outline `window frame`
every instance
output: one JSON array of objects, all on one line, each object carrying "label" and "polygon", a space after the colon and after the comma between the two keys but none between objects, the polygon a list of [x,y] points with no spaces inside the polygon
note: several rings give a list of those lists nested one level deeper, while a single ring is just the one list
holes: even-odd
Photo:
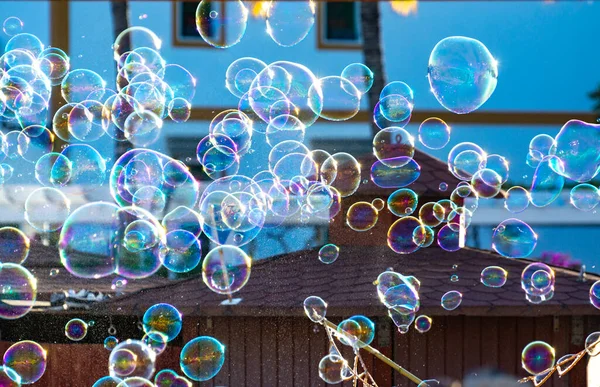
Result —
[{"label": "window frame", "polygon": [[[183,15],[181,7],[185,1],[172,1],[172,45],[175,47],[186,47],[209,48],[217,48],[207,43],[198,33],[197,39],[192,37],[185,37],[180,34],[180,28],[183,22]],[[225,16],[225,10],[223,2],[218,2],[219,9],[217,10],[219,17],[224,18]],[[225,40],[224,31],[221,31],[221,36],[219,36],[219,44],[224,44]]]},{"label": "window frame", "polygon": [[317,14],[317,49],[342,50],[360,50],[362,47],[362,29],[360,25],[360,10],[358,1],[346,1],[354,5],[357,23],[356,27],[357,31],[358,39],[355,41],[333,40],[329,40],[325,38],[327,18],[327,10],[325,6],[325,2],[318,2],[319,7]]}]

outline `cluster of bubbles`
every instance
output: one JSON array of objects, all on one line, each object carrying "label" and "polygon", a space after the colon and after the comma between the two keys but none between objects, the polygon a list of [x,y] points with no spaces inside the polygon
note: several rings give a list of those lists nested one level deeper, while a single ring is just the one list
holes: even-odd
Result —
[{"label": "cluster of bubbles", "polygon": [[388,308],[388,314],[400,333],[404,334],[408,332],[410,326],[415,320],[416,315],[420,308],[420,299],[419,295],[420,285],[420,281],[413,276],[405,276],[399,273],[388,270],[379,275],[377,279],[374,283],[377,288],[377,293],[381,302]]},{"label": "cluster of bubbles", "polygon": [[555,282],[555,274],[553,269],[549,266],[540,262],[534,262],[525,267],[521,275],[521,286],[525,294],[526,298],[530,303],[537,304],[550,300],[554,296]]}]

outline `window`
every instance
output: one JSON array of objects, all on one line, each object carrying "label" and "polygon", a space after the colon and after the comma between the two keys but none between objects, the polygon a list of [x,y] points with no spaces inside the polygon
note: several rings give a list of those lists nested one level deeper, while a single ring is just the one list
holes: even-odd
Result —
[{"label": "window", "polygon": [[[198,32],[196,26],[196,12],[199,2],[193,2],[173,2],[173,46],[185,46],[210,47],[210,45],[205,42]],[[218,24],[220,20],[216,18],[215,23],[210,23],[204,32],[208,36],[212,38],[219,38]],[[209,3],[209,6],[214,9],[217,13],[223,17],[222,7],[224,3]]]},{"label": "window", "polygon": [[325,2],[320,4],[319,15],[318,48],[340,49],[359,48],[361,40],[359,2]]}]

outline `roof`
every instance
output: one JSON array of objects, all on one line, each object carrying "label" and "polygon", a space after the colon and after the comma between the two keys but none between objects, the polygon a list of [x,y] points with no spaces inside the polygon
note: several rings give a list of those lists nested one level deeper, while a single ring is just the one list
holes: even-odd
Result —
[{"label": "roof", "polygon": [[[491,252],[467,248],[451,253],[436,247],[425,248],[409,255],[398,255],[386,246],[341,246],[339,259],[328,266],[317,259],[318,249],[300,251],[256,262],[253,267],[250,279],[246,286],[232,297],[242,299],[237,305],[220,305],[226,298],[209,290],[199,276],[164,286],[142,290],[136,293],[99,303],[92,309],[92,313],[105,314],[143,314],[148,307],[159,302],[171,303],[187,316],[236,315],[240,316],[303,315],[302,303],[305,298],[312,295],[321,296],[328,304],[328,316],[343,316],[361,314],[372,316],[385,315],[387,310],[378,300],[373,282],[379,274],[389,268],[406,275],[413,275],[421,281],[421,313],[432,315],[501,315],[505,316],[574,315],[585,315],[595,312],[588,299],[589,286],[599,278],[591,275],[586,282],[578,282],[578,272],[555,267],[556,278],[555,295],[551,300],[538,305],[528,303],[520,286],[521,271],[532,261],[505,258]],[[486,266],[501,266],[509,272],[508,281],[503,288],[489,288],[480,283],[480,273]],[[450,312],[440,308],[440,297],[449,290],[457,290],[463,292],[463,302],[459,308]],[[459,282],[450,282],[450,274],[458,274]]]}]

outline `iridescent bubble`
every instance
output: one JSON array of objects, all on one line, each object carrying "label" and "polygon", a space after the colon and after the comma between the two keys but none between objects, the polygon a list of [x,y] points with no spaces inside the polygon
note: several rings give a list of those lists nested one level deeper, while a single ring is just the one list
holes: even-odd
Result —
[{"label": "iridescent bubble", "polygon": [[523,211],[528,208],[530,201],[530,197],[529,193],[525,188],[518,186],[514,186],[508,189],[504,203],[504,207],[511,213],[519,213]]},{"label": "iridescent bubble", "polygon": [[417,290],[406,278],[402,277],[401,283],[395,286],[389,287],[385,292],[381,298],[381,300],[387,308],[392,308],[404,314],[414,313],[418,311],[420,307],[420,298]]},{"label": "iridescent bubble", "polygon": [[147,345],[158,355],[164,352],[167,346],[168,342],[168,337],[164,334],[160,332],[154,331],[150,331],[143,336],[142,341]]},{"label": "iridescent bubble", "polygon": [[542,341],[535,341],[528,344],[523,350],[521,356],[522,365],[523,369],[532,375],[537,375],[548,369],[553,367],[555,363],[555,349],[547,343]]},{"label": "iridescent bubble", "polygon": [[174,306],[163,303],[154,305],[148,309],[147,309],[143,317],[143,328],[145,333],[156,332],[164,334],[168,341],[172,341],[180,332],[182,328],[182,315]]},{"label": "iridescent bubble", "polygon": [[61,92],[62,96],[67,103],[77,103],[87,100],[88,96],[93,93],[106,87],[106,83],[99,74],[87,69],[77,69],[68,73],[63,80],[61,84]]},{"label": "iridescent bubble", "polygon": [[122,379],[117,377],[109,376],[104,376],[96,381],[93,385],[92,387],[117,387],[122,381]]},{"label": "iridescent bubble", "polygon": [[338,338],[341,343],[348,346],[358,346],[358,342],[361,328],[359,324],[355,321],[351,319],[346,319],[339,323],[337,327]]},{"label": "iridescent bubble", "polygon": [[411,216],[406,216],[399,219],[392,224],[388,230],[387,239],[388,246],[394,251],[401,254],[409,254],[419,249],[419,247],[413,240],[413,234],[415,229],[421,225],[419,220]]},{"label": "iridescent bubble", "polygon": [[490,266],[483,269],[481,273],[480,280],[482,284],[488,287],[497,288],[504,286],[507,280],[508,272],[501,267],[497,266]]},{"label": "iridescent bubble", "polygon": [[374,75],[372,71],[365,65],[361,63],[352,63],[344,68],[341,74],[341,77],[351,82],[362,95],[371,89],[374,81]]},{"label": "iridescent bubble", "polygon": [[272,119],[269,123],[266,130],[266,135],[267,143],[271,146],[275,146],[281,142],[290,140],[292,141],[303,142],[305,135],[305,126],[299,119],[292,115],[284,114]]},{"label": "iridescent bubble", "polygon": [[413,190],[406,188],[402,188],[395,191],[389,196],[387,201],[388,209],[395,215],[401,217],[405,216],[410,215],[416,210],[418,203],[418,196]]},{"label": "iridescent bubble", "polygon": [[418,332],[423,333],[424,333],[428,332],[431,328],[432,324],[432,319],[429,317],[425,315],[419,315],[415,320],[415,328]]},{"label": "iridescent bubble", "polygon": [[252,260],[244,251],[235,246],[227,245],[223,245],[215,248],[210,251],[204,259],[202,266],[202,275],[204,283],[213,291],[220,294],[230,294],[239,291],[247,282],[250,276]]},{"label": "iridescent bubble", "polygon": [[328,354],[321,359],[319,363],[319,375],[322,380],[329,384],[337,384],[342,382],[349,377],[348,376],[351,371],[346,360],[337,354]]},{"label": "iridescent bubble", "polygon": [[569,120],[561,129],[555,139],[555,142],[549,154],[555,155],[560,162],[560,166],[553,165],[554,171],[565,177],[580,183],[588,182],[597,175],[600,170],[600,156],[596,151],[600,146],[600,124],[591,124],[576,120]]},{"label": "iridescent bubble", "polygon": [[515,218],[510,218],[500,223],[494,230],[492,237],[492,248],[501,255],[510,258],[524,258],[529,256],[536,247],[538,236],[527,223]]},{"label": "iridescent bubble", "polygon": [[250,86],[258,74],[268,66],[265,63],[258,59],[250,57],[244,57],[236,60],[229,65],[226,72],[226,87],[236,97],[240,98],[249,91]]},{"label": "iridescent bubble", "polygon": [[422,205],[419,211],[419,218],[423,225],[431,227],[435,227],[442,223],[446,217],[445,212],[445,207],[439,203],[435,202],[429,202]]},{"label": "iridescent bubble", "polygon": [[390,127],[381,130],[373,137],[373,152],[379,161],[388,167],[395,168],[404,166],[412,159],[415,150],[414,143],[414,139],[405,129],[397,127]]},{"label": "iridescent bubble", "polygon": [[414,322],[415,318],[415,313],[407,313],[401,312],[394,308],[388,310],[388,314],[398,329],[401,334],[405,334],[408,332],[410,325]]},{"label": "iridescent bubble", "polygon": [[460,243],[460,231],[454,230],[449,224],[444,226],[438,231],[437,238],[437,242],[440,247],[445,250],[451,252],[457,251],[461,248]]},{"label": "iridescent bubble", "polygon": [[7,43],[5,47],[5,52],[9,52],[15,50],[22,50],[28,52],[35,57],[38,57],[44,49],[43,43],[34,35],[27,33],[20,33],[13,36]]},{"label": "iridescent bubble", "polygon": [[535,262],[526,266],[521,275],[521,287],[525,292],[528,300],[532,302],[538,303],[552,298],[554,290],[555,278],[555,274],[552,268],[545,264],[539,262]]},{"label": "iridescent bubble", "polygon": [[128,377],[124,379],[116,386],[119,387],[155,387],[155,386],[149,379],[140,377]]},{"label": "iridescent bubble", "polygon": [[441,118],[433,117],[423,121],[419,127],[418,132],[418,138],[422,145],[427,148],[436,150],[444,148],[450,142],[451,128]]},{"label": "iridescent bubble", "polygon": [[179,273],[189,272],[195,268],[200,262],[202,253],[200,240],[193,234],[185,230],[174,230],[166,234],[166,241],[161,245],[160,252],[161,261],[165,267],[171,271]]},{"label": "iridescent bubble", "polygon": [[66,220],[70,213],[70,201],[64,193],[55,188],[41,187],[30,193],[25,202],[25,209],[24,216],[26,221],[35,229],[42,232],[47,232],[59,230]]},{"label": "iridescent bubble", "polygon": [[432,244],[435,239],[435,231],[431,227],[424,225],[420,225],[414,229],[413,234],[413,242],[421,248],[428,247]]},{"label": "iridescent bubble", "polygon": [[532,138],[529,144],[529,148],[527,160],[527,164],[533,168],[537,167],[540,161],[545,157],[549,155],[551,150],[555,147],[555,143],[554,138],[546,134],[539,134]]},{"label": "iridescent bubble", "polygon": [[154,224],[146,220],[140,219],[141,220],[136,220],[128,224],[124,233],[123,244],[128,251],[135,253],[154,247],[159,241],[160,235]]},{"label": "iridescent bubble", "polygon": [[365,202],[356,202],[349,207],[346,216],[346,224],[355,231],[366,231],[374,227],[378,219],[378,211],[371,203]]},{"label": "iridescent bubble", "polygon": [[30,239],[19,229],[12,227],[2,227],[0,230],[0,264],[12,263],[20,265],[25,262],[29,254],[30,248]]},{"label": "iridescent bubble", "polygon": [[86,337],[88,329],[88,324],[84,321],[80,319],[76,318],[68,321],[65,327],[65,334],[67,338],[73,341],[81,341]]},{"label": "iridescent bubble", "polygon": [[462,302],[462,298],[463,296],[460,292],[456,291],[449,291],[442,296],[441,300],[441,304],[444,309],[450,311],[454,310],[459,307]]},{"label": "iridescent bubble", "polygon": [[493,171],[499,175],[501,179],[501,184],[503,184],[508,180],[509,174],[509,164],[508,160],[504,157],[500,155],[496,154],[487,155],[486,160],[480,165],[480,169],[489,169]]},{"label": "iridescent bubble", "polygon": [[349,318],[349,320],[354,321],[359,327],[358,331],[354,332],[356,337],[360,340],[357,344],[360,349],[365,346],[371,344],[375,336],[375,325],[373,321],[367,317],[362,315],[356,315]]},{"label": "iridescent bubble", "polygon": [[314,113],[327,120],[336,121],[342,121],[349,120],[357,114],[360,108],[360,100],[361,94],[354,84],[348,80],[339,76],[329,76],[316,80],[317,84],[312,86],[308,93],[309,101],[310,106]]},{"label": "iridescent bubble", "polygon": [[191,379],[197,381],[206,381],[212,379],[221,369],[225,360],[225,346],[215,339],[207,336],[201,336],[192,340],[185,345],[181,351],[180,358],[180,366],[185,375]]},{"label": "iridescent bubble", "polygon": [[443,39],[437,43],[430,55],[428,67],[428,77],[431,90],[438,101],[444,108],[458,114],[467,114],[477,109],[487,101],[496,88],[498,73],[497,62],[484,44],[475,39],[459,36],[454,36]]},{"label": "iridescent bubble", "polygon": [[179,123],[187,121],[190,117],[191,113],[191,103],[183,98],[178,97],[172,99],[169,103],[168,107],[169,117],[175,122]]},{"label": "iridescent bubble", "polygon": [[596,281],[590,288],[589,295],[590,302],[595,308],[600,310],[600,281]]},{"label": "iridescent bubble", "polygon": [[273,40],[279,45],[285,47],[290,47],[295,45],[302,41],[310,31],[315,21],[315,16],[316,6],[314,1],[303,1],[292,2],[280,1],[272,1],[268,4],[266,19],[267,32]]},{"label": "iridescent bubble", "polygon": [[11,320],[20,318],[27,314],[32,309],[37,297],[37,280],[25,267],[12,263],[4,263],[0,265],[0,303],[0,319],[6,319]]},{"label": "iridescent bubble", "polygon": [[12,16],[7,18],[6,18],[3,23],[3,30],[6,35],[11,36],[22,32],[23,27],[23,23],[19,18]]},{"label": "iridescent bubble", "polygon": [[411,184],[419,178],[421,171],[420,165],[413,159],[406,160],[405,158],[400,158],[404,160],[398,161],[398,164],[405,164],[400,167],[395,168],[391,168],[379,161],[377,161],[372,165],[370,173],[371,180],[378,186],[382,188],[398,188],[407,186]]},{"label": "iridescent bubble", "polygon": [[589,356],[597,356],[600,352],[600,332],[594,332],[590,334],[586,337],[585,344],[585,349]]},{"label": "iridescent bubble", "polygon": [[570,194],[570,201],[573,206],[578,209],[582,211],[591,211],[597,206],[600,201],[600,194],[597,188],[590,184],[584,183],[575,186],[571,189]]},{"label": "iridescent bubble", "polygon": [[554,156],[548,156],[543,158],[537,167],[533,177],[530,192],[530,200],[533,205],[537,207],[545,207],[554,201],[561,194],[564,184],[564,177],[556,172],[557,168],[563,170],[562,162]]},{"label": "iridescent bubble", "polygon": [[337,245],[333,244],[326,244],[320,248],[318,255],[320,261],[326,264],[330,264],[336,261],[339,255],[339,248]]},{"label": "iridescent bubble", "polygon": [[224,1],[204,0],[200,2],[196,11],[196,28],[203,40],[212,46],[219,48],[227,48],[239,43],[245,33],[249,11],[242,1]]},{"label": "iridescent bubble", "polygon": [[114,336],[109,336],[107,337],[106,337],[103,344],[105,349],[112,351],[116,346],[119,342],[119,340]]},{"label": "iridescent bubble", "polygon": [[124,377],[123,376],[148,378],[154,374],[155,369],[156,353],[147,345],[141,341],[129,339],[117,345],[112,351],[109,357],[109,370],[111,376]]},{"label": "iridescent bubble", "polygon": [[492,169],[484,168],[485,169],[480,169],[473,174],[471,181],[471,186],[478,196],[484,198],[492,198],[499,194],[501,190],[502,184],[502,177]]},{"label": "iridescent bubble", "polygon": [[61,152],[71,163],[71,177],[69,181],[72,185],[77,185],[86,192],[94,190],[103,185],[106,175],[106,163],[98,151],[92,147],[86,144],[73,144],[68,146]]},{"label": "iridescent bubble", "polygon": [[351,155],[347,153],[340,152],[332,155],[324,161],[321,167],[321,173],[327,176],[335,176],[333,181],[329,184],[339,192],[342,197],[348,197],[355,193],[360,185],[361,181],[361,167],[357,160]]},{"label": "iridescent bubble", "polygon": [[327,309],[327,304],[322,298],[315,296],[310,296],[305,299],[303,303],[304,311],[307,317],[312,321],[317,323],[323,321],[326,315]]},{"label": "iridescent bubble", "polygon": [[463,142],[454,146],[450,151],[447,158],[449,171],[456,177],[461,180],[470,180],[473,175],[480,169],[485,166],[485,162],[487,156],[484,150],[476,144],[469,142]]},{"label": "iridescent bubble", "polygon": [[47,363],[47,354],[45,349],[39,344],[33,341],[20,341],[9,347],[4,354],[3,359],[4,366],[13,370],[21,379],[21,384],[32,384],[39,380],[43,375],[46,369]]},{"label": "iridescent bubble", "polygon": [[52,151],[54,140],[54,135],[46,128],[40,125],[31,125],[22,130],[18,136],[17,140],[18,142],[18,151],[22,158],[30,162],[35,163],[40,158]]}]

